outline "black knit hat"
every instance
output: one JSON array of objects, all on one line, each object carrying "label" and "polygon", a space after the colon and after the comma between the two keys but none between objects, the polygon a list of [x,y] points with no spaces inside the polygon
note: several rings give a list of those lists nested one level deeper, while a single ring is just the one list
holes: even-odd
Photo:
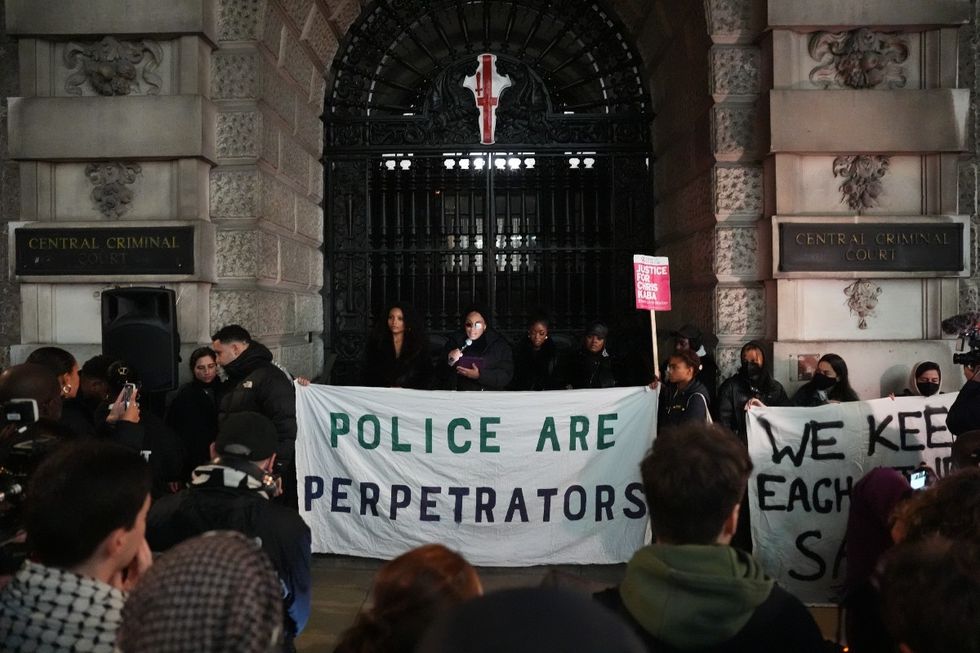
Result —
[{"label": "black knit hat", "polygon": [[219,454],[238,456],[253,461],[259,461],[267,459],[275,453],[278,442],[278,437],[275,427],[269,418],[259,413],[246,411],[228,414],[220,423],[219,430],[215,443],[215,448]]}]

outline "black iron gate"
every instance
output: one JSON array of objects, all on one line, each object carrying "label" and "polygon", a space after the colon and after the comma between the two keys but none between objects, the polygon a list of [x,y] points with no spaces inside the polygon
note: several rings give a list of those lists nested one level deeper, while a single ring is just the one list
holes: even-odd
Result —
[{"label": "black iron gate", "polygon": [[[395,301],[410,301],[421,311],[434,338],[459,327],[461,310],[474,301],[490,306],[498,329],[517,338],[532,311],[547,309],[559,334],[579,332],[589,320],[601,316],[624,333],[634,328],[631,254],[653,252],[652,176],[647,133],[650,117],[635,58],[604,13],[602,23],[591,23],[588,42],[565,38],[569,27],[588,24],[563,13],[572,2],[531,3],[497,0],[461,4],[450,0],[385,1],[365,11],[338,61],[325,115],[326,227],[325,340],[337,357],[331,374],[334,383],[356,383],[370,326]],[[515,82],[502,96],[497,111],[497,145],[479,146],[478,111],[461,79],[477,68],[473,47],[450,48],[454,35],[469,42],[468,14],[498,54],[498,68]],[[590,72],[579,79],[567,74],[575,57],[591,60]],[[385,27],[402,34],[390,47]],[[426,47],[427,29],[440,36]],[[495,4],[507,13],[486,13]],[[586,13],[602,12],[591,2]],[[532,33],[518,35],[520,25]]]}]

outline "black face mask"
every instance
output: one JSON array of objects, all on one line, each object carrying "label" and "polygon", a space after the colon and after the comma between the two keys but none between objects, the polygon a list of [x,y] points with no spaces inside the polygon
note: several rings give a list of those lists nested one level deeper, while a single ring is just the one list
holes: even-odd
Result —
[{"label": "black face mask", "polygon": [[742,361],[740,370],[743,375],[752,381],[758,381],[763,376],[763,369],[759,364],[752,362]]},{"label": "black face mask", "polygon": [[837,382],[837,378],[832,378],[825,375],[823,373],[817,372],[813,377],[812,383],[817,390],[828,390],[834,386]]},{"label": "black face mask", "polygon": [[939,391],[939,383],[921,382],[916,382],[916,386],[919,392],[923,396],[931,396],[937,394]]}]

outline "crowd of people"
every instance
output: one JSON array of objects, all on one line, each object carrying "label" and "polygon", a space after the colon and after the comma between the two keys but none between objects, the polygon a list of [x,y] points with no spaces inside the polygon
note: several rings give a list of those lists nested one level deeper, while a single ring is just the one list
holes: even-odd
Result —
[{"label": "crowd of people", "polygon": [[[68,351],[46,346],[0,374],[0,402],[33,399],[39,419],[31,424],[12,423],[0,430],[0,457],[25,449],[37,461],[23,496],[23,530],[12,537],[27,554],[0,577],[0,648],[5,651],[290,651],[311,616],[311,533],[296,509],[295,449],[296,425],[293,378],[272,362],[271,352],[238,325],[215,332],[210,346],[195,350],[188,361],[193,380],[179,388],[161,416],[139,406],[138,369],[100,354],[80,365]],[[774,582],[751,553],[745,496],[752,465],[746,447],[745,411],[753,406],[810,406],[857,400],[842,357],[824,354],[812,379],[791,397],[772,376],[762,343],[751,341],[741,349],[739,371],[718,385],[708,337],[688,324],[672,334],[675,345],[651,383],[660,391],[659,430],[652,449],[638,464],[655,537],[628,562],[621,584],[589,596],[554,588],[529,588],[484,594],[479,574],[461,555],[436,542],[407,552],[382,566],[374,581],[371,602],[340,637],[335,653],[542,651],[832,651],[804,604]],[[978,380],[969,380],[949,416],[954,434],[953,472],[914,492],[903,475],[890,469],[874,469],[853,488],[848,526],[844,624],[849,651],[928,653],[953,650],[980,653],[975,614],[980,605],[980,432]],[[393,305],[368,342],[364,381],[373,386],[467,390],[599,388],[618,386],[616,361],[605,348],[610,329],[600,321],[588,325],[579,348],[561,352],[550,338],[548,317],[531,317],[526,340],[512,347],[492,326],[488,310],[472,308],[435,358],[423,325],[410,305]],[[912,367],[908,393],[928,396],[940,392],[940,366],[926,361]]]}]

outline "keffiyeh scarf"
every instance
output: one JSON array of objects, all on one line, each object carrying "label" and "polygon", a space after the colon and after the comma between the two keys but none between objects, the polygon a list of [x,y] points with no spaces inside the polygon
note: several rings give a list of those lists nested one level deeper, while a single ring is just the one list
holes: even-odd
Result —
[{"label": "keffiyeh scarf", "polygon": [[34,651],[111,653],[126,596],[123,592],[105,583],[64,570],[46,566],[28,561],[0,594],[0,650],[15,653]]}]

